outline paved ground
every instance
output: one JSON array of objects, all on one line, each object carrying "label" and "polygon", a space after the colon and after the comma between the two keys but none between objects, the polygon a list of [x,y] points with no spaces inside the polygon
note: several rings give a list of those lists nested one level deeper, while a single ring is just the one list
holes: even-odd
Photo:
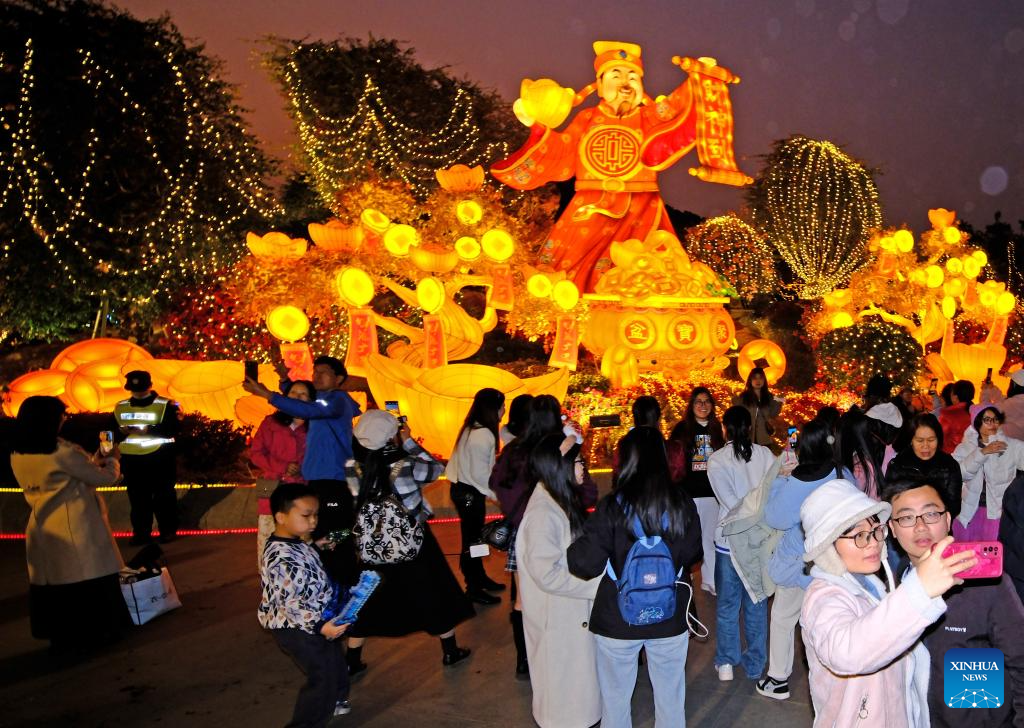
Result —
[{"label": "paved ground", "polygon": [[[44,644],[29,636],[23,541],[0,541],[0,726],[280,726],[286,723],[301,677],[254,620],[258,599],[254,536],[185,537],[165,549],[184,607],[135,630],[121,642],[84,661],[56,661],[47,656]],[[475,651],[466,662],[453,668],[442,669],[438,641],[425,635],[368,641],[363,654],[370,668],[352,690],[353,713],[335,720],[332,726],[471,728],[475,726],[532,726],[529,683],[513,680],[514,653],[505,603],[499,606],[480,608],[477,617],[459,628],[459,641]],[[759,696],[740,671],[733,683],[720,683],[713,671],[713,640],[706,644],[691,643],[687,668],[687,716],[690,726],[811,726],[811,714],[804,670],[799,666],[790,701],[777,702]],[[650,683],[642,668],[633,702],[635,726],[654,726]],[[435,530],[447,554],[456,551],[457,526],[440,525]],[[699,613],[713,623],[713,599],[698,590]],[[501,575],[502,562],[492,555],[486,568],[493,577]],[[68,619],[75,619],[74,605],[68,605]],[[121,541],[126,554],[134,553]]]}]

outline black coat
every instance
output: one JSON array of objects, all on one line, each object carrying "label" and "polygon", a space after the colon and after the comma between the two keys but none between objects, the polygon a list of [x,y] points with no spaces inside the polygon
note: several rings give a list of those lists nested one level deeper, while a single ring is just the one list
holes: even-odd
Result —
[{"label": "black coat", "polygon": [[949,454],[939,451],[930,459],[923,460],[916,456],[911,447],[907,447],[890,461],[884,478],[888,482],[908,480],[921,485],[930,485],[938,489],[942,489],[943,499],[948,505],[951,517],[955,519],[959,515],[961,507],[963,479],[959,463]]},{"label": "black coat", "polygon": [[[675,567],[683,572],[680,578],[686,585],[677,585],[676,610],[672,618],[653,625],[631,626],[622,618],[617,601],[617,592],[614,582],[605,574],[600,583],[591,614],[589,629],[596,634],[611,638],[631,640],[663,638],[677,636],[686,631],[686,606],[691,599],[692,585],[689,574],[691,567],[703,558],[700,524],[693,501],[684,494],[685,522],[685,534],[681,539],[665,540],[672,555]],[[636,540],[627,522],[626,517],[614,494],[610,494],[599,502],[594,513],[587,519],[583,534],[568,548],[567,561],[570,572],[581,579],[592,579],[605,573],[606,564],[610,561],[616,573],[621,574],[627,554]]]},{"label": "black coat", "polygon": [[1024,602],[1024,475],[1018,471],[1018,475],[1005,492],[1003,498],[1003,509],[1001,517],[998,538],[1004,548],[1004,572],[1011,578],[1019,596]]}]

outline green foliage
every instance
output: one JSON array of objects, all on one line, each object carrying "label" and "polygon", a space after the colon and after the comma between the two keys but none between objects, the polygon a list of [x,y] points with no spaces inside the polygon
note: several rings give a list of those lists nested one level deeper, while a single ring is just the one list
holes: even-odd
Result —
[{"label": "green foliage", "polygon": [[922,350],[920,344],[901,326],[877,320],[867,319],[852,326],[831,331],[823,337],[818,350],[818,376],[826,385],[862,391],[871,377],[877,374],[885,374],[896,386],[913,385],[922,367]]},{"label": "green foliage", "polygon": [[172,287],[190,283],[240,254],[245,230],[277,209],[262,181],[273,167],[244,126],[233,88],[220,79],[220,63],[186,42],[168,17],[145,22],[93,0],[15,0],[0,5],[0,174],[0,280],[0,328],[25,339],[54,339],[89,326],[102,299],[109,301],[112,321],[124,332],[139,331],[166,300]]},{"label": "green foliage", "polygon": [[179,467],[178,482],[207,483],[246,480],[250,479],[241,458],[247,449],[252,430],[251,426],[237,429],[233,422],[226,420],[213,420],[197,413],[181,414],[179,434],[176,439]]}]

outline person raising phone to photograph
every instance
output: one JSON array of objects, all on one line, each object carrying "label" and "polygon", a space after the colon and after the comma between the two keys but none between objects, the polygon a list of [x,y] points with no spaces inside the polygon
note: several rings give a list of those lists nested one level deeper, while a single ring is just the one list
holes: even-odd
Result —
[{"label": "person raising phone to photograph", "polygon": [[[997,728],[1024,725],[1024,625],[1024,608],[1010,579],[1005,574],[997,578],[970,580],[945,592],[946,613],[924,631],[923,642],[931,656],[928,702],[932,727],[968,728],[976,727]],[[904,480],[887,483],[882,492],[883,500],[893,506],[889,526],[904,555],[895,572],[899,581],[918,566],[951,532],[951,495],[945,487]],[[943,694],[945,655],[948,650],[957,648],[995,648],[1003,651],[1005,700],[1001,707],[981,707],[969,710],[951,708],[945,703]]]}]

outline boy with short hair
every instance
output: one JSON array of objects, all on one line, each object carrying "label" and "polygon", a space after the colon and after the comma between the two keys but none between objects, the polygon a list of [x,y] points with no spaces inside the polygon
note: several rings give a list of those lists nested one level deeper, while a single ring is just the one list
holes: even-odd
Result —
[{"label": "boy with short hair", "polygon": [[349,713],[349,677],[341,646],[336,640],[346,631],[348,625],[336,625],[324,617],[334,599],[335,587],[325,572],[318,553],[309,540],[316,526],[319,503],[315,492],[304,483],[283,483],[275,489],[270,498],[276,529],[266,544],[261,563],[262,597],[258,612],[259,624],[270,631],[278,645],[292,659],[307,678],[297,697],[290,726],[325,726],[332,716]]}]

